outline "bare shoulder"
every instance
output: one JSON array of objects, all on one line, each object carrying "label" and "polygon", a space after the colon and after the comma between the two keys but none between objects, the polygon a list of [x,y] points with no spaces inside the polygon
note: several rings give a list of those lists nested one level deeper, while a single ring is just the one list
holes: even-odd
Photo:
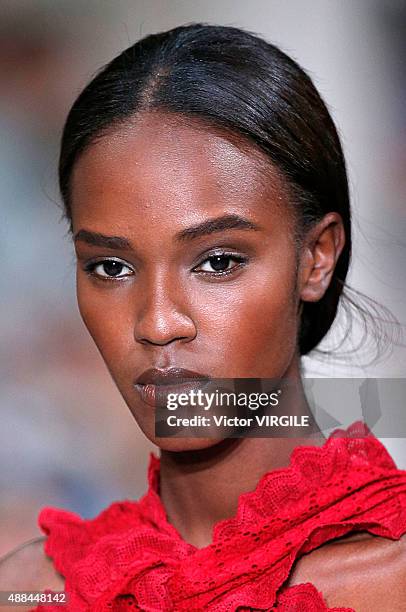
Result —
[{"label": "bare shoulder", "polygon": [[393,612],[406,609],[406,534],[397,541],[371,535],[365,531],[332,541],[301,557],[294,565],[287,586],[301,583],[310,582],[321,592],[327,605],[331,607],[350,607],[359,612],[369,612],[374,609],[383,612]]},{"label": "bare shoulder", "polygon": [[25,543],[12,551],[0,559],[0,591],[18,590],[23,591],[31,590],[34,591],[42,591],[47,588],[58,591],[64,589],[64,579],[55,569],[51,560],[44,552],[44,545],[45,537],[39,537]]}]

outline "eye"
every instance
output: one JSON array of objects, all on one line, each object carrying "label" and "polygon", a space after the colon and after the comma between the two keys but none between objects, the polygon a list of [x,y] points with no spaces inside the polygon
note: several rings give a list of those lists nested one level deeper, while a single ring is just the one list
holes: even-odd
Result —
[{"label": "eye", "polygon": [[214,254],[205,259],[200,265],[193,269],[195,270],[193,271],[211,274],[226,274],[231,272],[235,269],[240,267],[247,260],[239,255],[228,253],[217,253],[219,254]]},{"label": "eye", "polygon": [[104,279],[112,280],[117,279],[121,279],[128,276],[131,276],[134,272],[129,266],[118,260],[112,259],[106,259],[96,262],[91,262],[85,266],[85,272],[91,275]]}]

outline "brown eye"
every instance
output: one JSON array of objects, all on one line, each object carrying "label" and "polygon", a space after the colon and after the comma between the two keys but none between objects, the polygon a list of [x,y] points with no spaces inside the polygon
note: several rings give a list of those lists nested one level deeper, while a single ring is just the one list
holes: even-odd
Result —
[{"label": "brown eye", "polygon": [[212,274],[226,272],[230,271],[239,266],[244,260],[242,257],[235,255],[224,253],[219,253],[221,254],[212,255],[202,262],[203,263],[194,269],[199,272],[212,273]]},{"label": "brown eye", "polygon": [[223,271],[229,268],[231,261],[231,257],[223,255],[218,255],[220,256],[214,256],[209,259],[209,263],[212,268],[216,271]]},{"label": "brown eye", "polygon": [[123,278],[129,276],[133,274],[133,270],[128,266],[122,262],[117,260],[109,259],[101,261],[92,263],[88,265],[85,269],[88,273],[101,278],[111,279],[118,278]]}]

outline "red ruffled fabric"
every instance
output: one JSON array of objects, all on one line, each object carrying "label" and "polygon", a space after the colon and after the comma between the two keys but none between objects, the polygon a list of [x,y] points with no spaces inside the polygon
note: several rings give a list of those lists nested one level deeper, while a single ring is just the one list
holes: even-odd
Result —
[{"label": "red ruffled fabric", "polygon": [[[55,567],[65,578],[65,588],[70,598],[69,605],[63,608],[71,612],[112,612],[140,610],[147,612],[185,611],[242,612],[256,610],[270,612],[327,612],[355,612],[350,608],[328,608],[321,593],[310,583],[286,586],[293,563],[304,554],[326,542],[352,531],[367,531],[375,535],[396,540],[406,533],[406,471],[398,469],[386,449],[362,422],[358,421],[345,430],[336,429],[321,447],[299,446],[293,450],[288,467],[271,471],[263,476],[254,491],[241,495],[235,516],[215,524],[212,544],[200,550],[182,539],[179,533],[168,521],[159,494],[159,459],[151,452],[148,474],[149,486],[147,493],[138,501],[115,502],[93,519],[84,520],[74,513],[52,508],[44,508],[39,515],[39,525],[46,535],[45,552],[53,559]],[[61,606],[37,606],[36,611],[61,612]]]}]

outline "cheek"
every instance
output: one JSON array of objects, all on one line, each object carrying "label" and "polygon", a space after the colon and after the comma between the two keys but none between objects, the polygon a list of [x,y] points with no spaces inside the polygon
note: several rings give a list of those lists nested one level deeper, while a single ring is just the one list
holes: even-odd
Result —
[{"label": "cheek", "polygon": [[105,290],[99,291],[92,286],[89,281],[78,276],[77,281],[77,297],[79,312],[86,327],[102,356],[110,372],[122,371],[122,364],[134,341],[129,313],[130,309],[123,308],[122,300],[117,299],[117,296],[113,297],[113,293],[108,297]]},{"label": "cheek", "polygon": [[[221,377],[260,377],[269,378],[281,376],[289,364],[296,349],[298,316],[296,311],[295,278],[292,274],[293,265],[289,265],[289,258],[275,263],[275,259],[271,262],[262,263],[237,279],[221,283],[186,283],[183,292],[182,306],[194,320],[198,331],[197,339],[184,349],[195,354],[196,362],[204,362],[212,374]],[[77,294],[79,311],[86,326],[114,379],[124,393],[127,388],[131,366],[137,351],[145,352],[135,341],[134,334],[136,303],[135,297],[116,287],[99,289],[81,274],[77,276]],[[183,360],[182,346],[179,346],[179,358]]]},{"label": "cheek", "polygon": [[222,288],[205,295],[205,304],[200,303],[201,321],[201,330],[208,339],[207,345],[208,351],[215,349],[224,359],[226,368],[233,366],[232,376],[241,376],[276,377],[281,375],[290,362],[296,349],[298,320],[295,290],[295,279],[290,268],[285,275],[283,269],[266,274],[258,274],[248,282],[242,279],[226,289]]}]

